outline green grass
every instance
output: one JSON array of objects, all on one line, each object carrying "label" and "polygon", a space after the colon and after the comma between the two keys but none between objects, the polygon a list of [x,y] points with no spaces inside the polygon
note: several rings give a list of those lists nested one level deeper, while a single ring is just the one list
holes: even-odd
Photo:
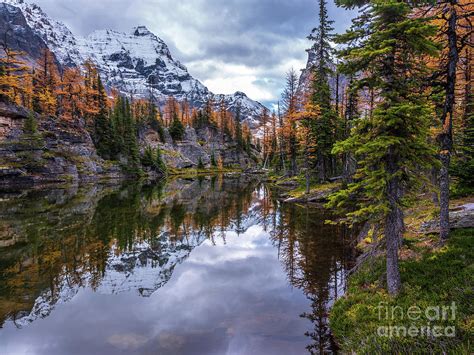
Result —
[{"label": "green grass", "polygon": [[201,169],[192,168],[182,169],[178,169],[168,168],[168,175],[170,176],[189,177],[193,177],[201,175],[217,174],[226,173],[241,173],[243,169],[231,168],[219,168],[215,167],[217,168]]},{"label": "green grass", "polygon": [[[285,187],[286,193],[287,196],[293,198],[300,198],[306,196],[306,180],[304,175],[300,174],[294,177],[285,177],[279,176],[274,173],[269,173],[267,181],[277,187]],[[308,196],[326,191],[330,191],[339,187],[340,183],[339,182],[329,183],[319,183],[313,178],[310,183],[310,192]],[[288,184],[293,182],[294,186],[288,185]]]},{"label": "green grass", "polygon": [[[368,353],[437,353],[468,354],[473,352],[474,312],[474,229],[466,229],[453,232],[449,241],[445,246],[435,249],[416,250],[419,257],[401,261],[400,266],[403,285],[403,290],[397,298],[390,297],[385,290],[384,269],[384,259],[380,257],[365,265],[355,274],[350,279],[348,292],[345,297],[336,302],[330,314],[330,324],[336,339],[343,352]],[[379,327],[394,326],[413,326],[419,329],[427,325],[444,327],[454,327],[456,332],[454,337],[401,336],[390,337],[380,336],[376,333]],[[431,321],[424,313],[428,307],[437,307],[450,306],[453,301],[456,305],[456,317]],[[408,309],[413,306],[419,307],[423,312],[417,320],[408,319]],[[405,313],[402,317],[400,309],[395,309],[395,318],[390,314],[396,305]],[[411,248],[414,243],[409,243],[404,248]],[[386,315],[387,308],[389,313],[388,319]]]}]

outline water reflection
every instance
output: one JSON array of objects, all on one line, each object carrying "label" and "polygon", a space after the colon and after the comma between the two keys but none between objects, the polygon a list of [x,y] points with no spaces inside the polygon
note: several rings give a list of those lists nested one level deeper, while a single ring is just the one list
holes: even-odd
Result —
[{"label": "water reflection", "polygon": [[[347,231],[323,224],[326,217],[317,209],[306,209],[294,205],[282,206],[265,186],[244,177],[225,178],[221,176],[194,180],[176,179],[165,184],[117,186],[87,186],[65,190],[53,190],[2,196],[0,204],[0,325],[0,343],[6,345],[7,353],[61,354],[66,353],[146,353],[219,354],[226,353],[301,354],[306,347],[313,354],[333,350],[326,315],[334,299],[344,293],[345,275],[352,259]],[[72,339],[83,340],[78,349]]]},{"label": "water reflection", "polygon": [[311,309],[301,315],[313,322],[313,329],[305,334],[314,341],[306,347],[310,353],[325,353],[335,349],[328,323],[328,313],[335,300],[345,292],[347,272],[352,265],[354,259],[353,250],[351,246],[351,231],[344,226],[329,226],[323,222],[334,217],[320,209],[310,209],[295,205],[285,205],[281,210],[279,225],[274,228],[273,240],[278,247],[291,284],[301,289],[311,302]]}]

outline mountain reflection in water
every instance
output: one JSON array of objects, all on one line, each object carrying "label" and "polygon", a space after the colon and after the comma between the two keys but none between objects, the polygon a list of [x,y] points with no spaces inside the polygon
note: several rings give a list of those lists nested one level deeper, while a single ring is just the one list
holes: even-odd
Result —
[{"label": "mountain reflection in water", "polygon": [[280,204],[266,186],[249,178],[216,176],[196,179],[175,179],[164,184],[115,186],[94,185],[68,189],[46,190],[1,195],[0,207],[0,343],[5,354],[114,354],[118,353],[159,354],[294,354],[330,352],[334,350],[327,321],[328,312],[334,300],[344,293],[346,274],[353,259],[349,233],[345,228],[326,225],[324,221],[331,218],[320,209]]}]

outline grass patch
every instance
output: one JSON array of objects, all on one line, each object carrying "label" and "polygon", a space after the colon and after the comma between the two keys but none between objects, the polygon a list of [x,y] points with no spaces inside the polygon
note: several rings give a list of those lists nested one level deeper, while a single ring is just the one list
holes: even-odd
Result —
[{"label": "grass patch", "polygon": [[182,169],[178,169],[168,168],[168,175],[170,176],[189,177],[193,177],[201,175],[207,175],[227,173],[238,173],[242,172],[242,169],[230,168],[218,168],[200,169],[192,168]]},{"label": "grass patch", "polygon": [[[310,190],[309,195],[320,193],[326,191],[330,191],[335,189],[339,187],[341,183],[335,183],[313,184],[310,185]],[[298,198],[302,197],[306,195],[306,189],[305,182],[303,182],[302,186],[301,184],[295,189],[294,189],[287,193],[291,197]]]},{"label": "grass patch", "polygon": [[[306,196],[306,181],[305,176],[301,174],[294,177],[285,177],[279,176],[274,173],[270,173],[267,178],[267,182],[269,182],[276,187],[285,189],[285,196],[291,198],[301,198]],[[312,180],[310,184],[310,192],[307,196],[333,190],[340,186],[340,182],[326,183],[320,183],[314,180]]]},{"label": "grass patch", "polygon": [[[400,266],[403,288],[399,296],[395,298],[390,297],[385,290],[385,263],[382,256],[368,263],[358,272],[351,277],[347,294],[335,303],[330,315],[331,328],[343,352],[368,353],[451,353],[467,354],[471,353],[474,333],[474,261],[474,229],[465,229],[453,232],[449,241],[445,246],[432,249],[428,247],[420,251],[420,245],[410,241],[404,248],[417,247],[416,253],[421,257],[402,260]],[[454,337],[416,336],[399,336],[387,337],[378,335],[378,328],[389,326],[412,326],[418,329],[428,326],[441,326],[444,332],[445,327],[454,327],[456,333]],[[451,306],[454,301],[456,305],[455,320],[448,311],[446,319],[432,320],[424,313],[428,307],[436,307]],[[407,312],[413,305],[423,311],[418,319],[409,319]],[[395,306],[401,307],[396,309],[394,318],[391,313]],[[386,317],[386,310],[390,313]]]}]

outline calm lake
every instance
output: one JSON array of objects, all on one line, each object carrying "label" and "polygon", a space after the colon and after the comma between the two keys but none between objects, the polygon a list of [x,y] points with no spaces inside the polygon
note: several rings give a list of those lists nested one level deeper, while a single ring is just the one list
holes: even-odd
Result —
[{"label": "calm lake", "polygon": [[150,185],[105,186],[95,185],[70,188],[0,194],[0,355],[40,354],[50,355],[61,354],[306,354],[335,351],[326,318],[335,299],[345,293],[346,277],[354,258],[348,229],[323,223],[330,217],[322,209],[280,204],[269,187],[244,176],[225,177],[218,176],[193,179],[177,179]]}]

